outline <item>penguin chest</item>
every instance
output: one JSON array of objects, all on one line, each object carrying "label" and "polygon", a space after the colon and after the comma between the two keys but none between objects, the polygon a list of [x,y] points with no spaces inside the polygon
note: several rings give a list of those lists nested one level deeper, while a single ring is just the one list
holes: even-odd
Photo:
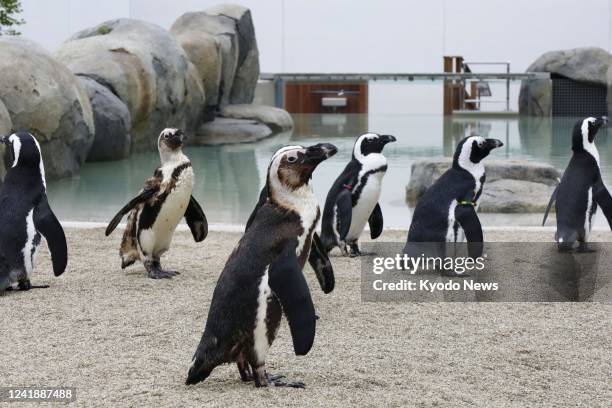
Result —
[{"label": "penguin chest", "polygon": [[446,242],[462,242],[462,230],[455,217],[455,212],[457,204],[457,201],[453,199],[449,206],[447,217],[447,221]]},{"label": "penguin chest", "polygon": [[270,333],[269,326],[271,302],[274,301],[271,289],[269,285],[269,266],[266,268],[258,286],[257,308],[255,318],[255,322],[253,332],[253,348],[258,362],[264,362],[271,343],[276,334],[275,332],[278,327],[278,325],[273,329],[275,333]]},{"label": "penguin chest", "polygon": [[380,197],[383,178],[385,174],[384,170],[371,174],[360,184],[363,186],[357,199],[357,202],[353,204],[351,223],[349,231],[347,235],[346,241],[352,241],[357,240],[363,231],[375,206],[378,202]]},{"label": "penguin chest", "polygon": [[593,190],[591,186],[587,192],[587,201],[584,226],[584,231],[585,239],[587,239],[590,232],[592,228],[592,219],[595,213],[597,208],[593,201]]},{"label": "penguin chest", "polygon": [[300,217],[302,232],[298,237],[298,244],[296,250],[296,255],[303,266],[309,254],[310,250],[312,237],[320,216],[320,209],[313,193],[309,186],[306,186],[296,191],[299,199],[295,201],[293,209]]},{"label": "penguin chest", "polygon": [[154,228],[160,232],[168,231],[173,232],[185,213],[190,200],[193,188],[193,172],[191,168],[187,168],[181,173],[174,187],[170,192],[162,205],[158,216],[154,224]]},{"label": "penguin chest", "polygon": [[34,224],[33,215],[33,208],[28,214],[26,218],[26,239],[25,244],[22,250],[23,260],[23,267],[28,279],[30,278],[34,267],[34,262],[37,248],[40,243],[41,239],[41,235],[37,231]]},{"label": "penguin chest", "polygon": [[139,241],[143,249],[147,249],[147,252],[155,252],[167,250],[170,244],[174,232],[181,219],[183,218],[190,200],[193,188],[193,171],[190,167],[183,170],[175,181],[169,179],[167,189],[169,190],[166,197],[159,205],[159,211],[150,229],[140,231],[140,237]]}]

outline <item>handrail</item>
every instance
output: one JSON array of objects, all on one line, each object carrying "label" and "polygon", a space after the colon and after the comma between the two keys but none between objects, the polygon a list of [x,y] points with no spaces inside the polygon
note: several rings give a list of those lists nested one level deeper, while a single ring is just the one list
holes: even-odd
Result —
[{"label": "handrail", "polygon": [[323,82],[328,81],[363,81],[392,80],[396,81],[433,80],[459,80],[482,79],[517,80],[546,79],[550,79],[550,73],[544,72],[525,72],[523,73],[260,73],[259,78],[263,80],[288,80],[319,81]]}]

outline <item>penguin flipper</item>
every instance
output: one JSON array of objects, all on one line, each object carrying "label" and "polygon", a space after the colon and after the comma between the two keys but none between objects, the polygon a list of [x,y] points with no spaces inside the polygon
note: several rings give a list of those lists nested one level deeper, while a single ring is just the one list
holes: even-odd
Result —
[{"label": "penguin flipper", "polygon": [[371,239],[375,239],[379,237],[383,230],[383,215],[380,207],[378,203],[377,203],[372,212],[369,218],[368,222],[370,230]]},{"label": "penguin flipper", "polygon": [[33,217],[35,227],[45,238],[51,255],[54,273],[55,276],[60,276],[65,270],[67,263],[67,245],[64,231],[60,223],[51,209],[45,196],[44,195],[39,204],[35,207]]},{"label": "penguin flipper", "polygon": [[600,207],[606,218],[611,229],[612,229],[612,197],[606,188],[600,177],[593,187],[593,197],[595,201]]},{"label": "penguin flipper", "polygon": [[259,208],[265,204],[267,200],[268,196],[268,193],[267,186],[264,186],[261,191],[260,194],[258,202],[250,215],[245,228],[245,232],[246,232],[252,223]]},{"label": "penguin flipper", "polygon": [[316,326],[316,315],[309,289],[295,252],[298,241],[292,243],[286,244],[284,250],[270,266],[269,271],[269,283],[270,287],[280,302],[284,313],[288,321],[293,341],[295,355],[306,355],[310,350],[314,341]]},{"label": "penguin flipper", "polygon": [[341,240],[345,239],[350,229],[352,218],[352,193],[348,190],[344,189],[338,196],[336,202],[336,212],[338,232]]},{"label": "penguin flipper", "polygon": [[457,205],[455,209],[455,218],[465,232],[466,239],[468,243],[468,253],[470,257],[475,258],[481,256],[483,251],[483,236],[481,224],[475,209],[472,205]]},{"label": "penguin flipper", "polygon": [[551,208],[553,204],[556,200],[557,193],[559,188],[559,183],[555,188],[551,196],[548,204],[546,208],[542,224],[542,226],[544,226],[549,213]]},{"label": "penguin flipper", "polygon": [[314,270],[322,290],[327,294],[333,291],[335,284],[334,272],[330,260],[318,234],[314,232],[309,257],[309,263]]},{"label": "penguin flipper", "polygon": [[208,233],[208,226],[207,219],[201,207],[192,195],[185,213],[185,218],[188,225],[192,233],[193,237],[196,242],[201,242],[207,237]]},{"label": "penguin flipper", "polygon": [[123,207],[113,218],[110,222],[105,232],[105,235],[108,236],[113,232],[123,217],[139,204],[146,201],[155,195],[158,190],[157,188],[152,188],[143,190],[139,195],[134,198]]}]

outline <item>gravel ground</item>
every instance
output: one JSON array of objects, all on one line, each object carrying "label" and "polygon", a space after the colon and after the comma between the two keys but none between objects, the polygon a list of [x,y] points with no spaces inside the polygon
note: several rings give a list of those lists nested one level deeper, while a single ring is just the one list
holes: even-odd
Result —
[{"label": "gravel ground", "polygon": [[[361,303],[359,260],[333,257],[337,283],[334,293],[324,296],[309,268],[306,273],[320,317],[315,345],[307,357],[294,357],[289,332],[284,322],[268,357],[268,370],[306,383],[307,389],[257,388],[240,382],[235,366],[218,367],[204,383],[186,388],[184,382],[190,360],[201,335],[214,285],[227,257],[240,235],[228,232],[212,232],[204,243],[195,244],[187,232],[179,232],[162,265],[183,273],[173,280],[154,281],[146,278],[142,265],[121,272],[117,253],[121,233],[105,238],[102,230],[67,229],[70,252],[69,268],[61,278],[53,278],[46,248],[40,251],[34,284],[51,284],[49,289],[7,294],[0,298],[0,346],[4,351],[0,358],[0,386],[77,386],[77,406],[292,406],[517,406],[611,406],[612,341],[611,305],[596,303]],[[508,241],[550,241],[551,232],[486,232],[487,240]],[[386,230],[382,240],[404,241],[406,232]],[[610,233],[595,233],[595,239],[612,241]]]}]

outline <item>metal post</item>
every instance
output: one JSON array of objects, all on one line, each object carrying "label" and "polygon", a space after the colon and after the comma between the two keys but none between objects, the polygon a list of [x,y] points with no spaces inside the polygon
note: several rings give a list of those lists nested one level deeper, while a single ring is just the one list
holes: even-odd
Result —
[{"label": "metal post", "polygon": [[[506,80],[506,111],[510,111],[510,81],[509,76]],[[510,72],[510,62],[506,63],[507,69],[506,73],[509,74]]]},{"label": "metal post", "polygon": [[278,76],[277,75],[274,79],[275,101],[275,106],[279,108],[284,108],[284,82],[282,78]]}]

